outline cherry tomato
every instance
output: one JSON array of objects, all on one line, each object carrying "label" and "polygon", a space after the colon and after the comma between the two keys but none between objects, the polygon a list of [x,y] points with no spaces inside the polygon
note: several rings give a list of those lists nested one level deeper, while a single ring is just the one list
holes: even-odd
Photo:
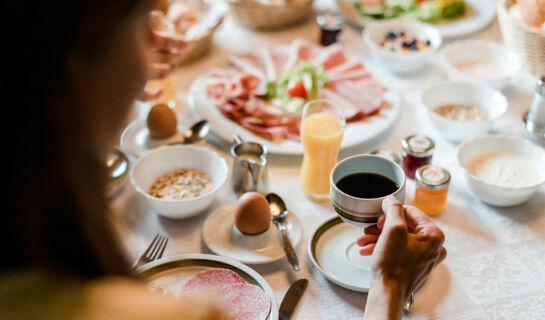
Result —
[{"label": "cherry tomato", "polygon": [[287,92],[289,96],[293,98],[295,97],[306,98],[307,93],[303,83],[302,81],[290,81],[287,87]]}]

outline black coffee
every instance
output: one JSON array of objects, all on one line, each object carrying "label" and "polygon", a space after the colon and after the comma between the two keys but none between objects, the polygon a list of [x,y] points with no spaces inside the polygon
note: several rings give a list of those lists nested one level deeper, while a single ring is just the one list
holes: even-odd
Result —
[{"label": "black coffee", "polygon": [[398,190],[399,186],[393,181],[387,177],[378,174],[370,173],[355,173],[342,178],[336,184],[339,189],[350,196],[367,199],[384,197],[393,193]]}]

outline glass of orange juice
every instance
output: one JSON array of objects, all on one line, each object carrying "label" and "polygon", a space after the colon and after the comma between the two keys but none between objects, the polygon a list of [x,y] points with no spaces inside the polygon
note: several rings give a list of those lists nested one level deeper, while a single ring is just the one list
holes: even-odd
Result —
[{"label": "glass of orange juice", "polygon": [[301,137],[304,150],[303,162],[301,170],[301,185],[306,197],[314,201],[323,201],[328,199],[330,188],[330,173],[337,161],[338,154],[343,136],[345,124],[345,120],[343,108],[334,101],[328,100],[314,100],[307,103],[304,107],[301,128]]}]

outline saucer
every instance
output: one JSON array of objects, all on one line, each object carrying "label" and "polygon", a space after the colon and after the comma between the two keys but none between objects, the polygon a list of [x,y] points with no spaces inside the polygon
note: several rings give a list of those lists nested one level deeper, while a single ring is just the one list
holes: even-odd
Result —
[{"label": "saucer", "polygon": [[[285,256],[281,243],[278,229],[272,222],[268,230],[261,234],[257,235],[242,235],[234,226],[234,216],[236,204],[232,203],[221,207],[215,210],[208,216],[203,225],[203,239],[208,248],[216,254],[237,260],[244,263],[253,264],[262,264],[272,262],[281,259]],[[293,246],[296,247],[301,240],[303,231],[302,224],[294,214],[290,212],[287,217],[287,228],[288,234]]]},{"label": "saucer", "polygon": [[123,151],[131,154],[138,158],[148,151],[152,149],[178,141],[182,141],[184,137],[185,128],[178,122],[176,134],[166,139],[154,139],[150,137],[146,123],[146,119],[138,119],[131,123],[124,131],[121,138],[120,147]]},{"label": "saucer", "polygon": [[368,292],[371,278],[371,256],[360,256],[356,240],[363,235],[363,230],[352,226],[344,222],[337,216],[326,221],[317,227],[312,234],[308,246],[308,251],[310,259],[316,268],[329,280],[340,286],[354,291],[363,292]]}]

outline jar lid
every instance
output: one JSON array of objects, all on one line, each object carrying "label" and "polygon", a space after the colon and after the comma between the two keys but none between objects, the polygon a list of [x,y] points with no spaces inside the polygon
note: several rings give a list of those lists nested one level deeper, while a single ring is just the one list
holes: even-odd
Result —
[{"label": "jar lid", "polygon": [[316,21],[318,24],[322,29],[331,30],[338,30],[342,29],[344,25],[344,21],[342,17],[340,15],[330,11],[325,11],[316,17]]},{"label": "jar lid", "polygon": [[394,162],[398,164],[402,163],[401,162],[399,157],[396,153],[391,150],[387,149],[380,149],[370,152],[371,155],[376,155],[382,157],[386,159]]},{"label": "jar lid", "polygon": [[410,154],[419,157],[424,157],[432,155],[433,151],[434,151],[435,145],[434,141],[430,138],[426,136],[420,135],[412,135],[402,140],[402,148]]},{"label": "jar lid", "polygon": [[445,169],[437,166],[431,165],[424,165],[417,170],[416,175],[416,180],[427,188],[432,189],[441,189],[446,187],[449,185],[451,178],[450,173]]}]

